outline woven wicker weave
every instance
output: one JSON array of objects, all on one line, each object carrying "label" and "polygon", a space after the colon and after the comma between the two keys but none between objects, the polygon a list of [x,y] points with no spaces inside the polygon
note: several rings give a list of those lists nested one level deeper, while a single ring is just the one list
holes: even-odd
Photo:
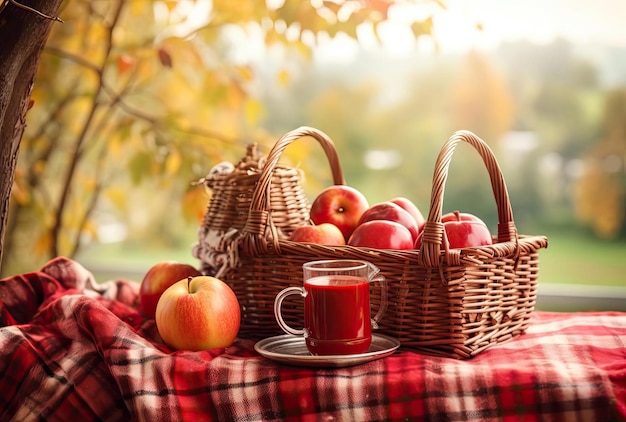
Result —
[{"label": "woven wicker weave", "polygon": [[[193,253],[201,261],[203,272],[218,276],[232,287],[240,302],[242,313],[241,337],[257,339],[282,333],[275,321],[273,310],[274,298],[284,287],[302,285],[302,263],[319,259],[365,259],[379,267],[388,284],[388,309],[380,324],[380,332],[398,338],[405,347],[412,347],[425,353],[464,359],[472,357],[491,346],[524,333],[535,305],[538,274],[538,250],[547,247],[547,237],[518,235],[501,169],[488,145],[470,131],[457,131],[443,146],[436,162],[432,186],[431,203],[420,250],[383,250],[345,246],[329,246],[288,241],[287,236],[297,226],[309,223],[307,202],[300,188],[298,172],[278,165],[278,160],[288,145],[302,137],[312,137],[320,143],[327,155],[335,184],[344,184],[343,176],[332,141],[324,133],[312,128],[303,127],[288,133],[279,139],[260,166],[258,157],[247,161],[257,163],[243,173],[237,167],[231,174],[219,174],[220,185],[213,180],[206,183],[214,192]],[[459,249],[449,249],[441,220],[445,184],[454,150],[460,142],[468,142],[480,155],[489,173],[498,211],[498,232],[493,245]],[[302,325],[302,300],[283,304],[283,317],[292,326]],[[372,301],[375,310],[380,300],[380,292],[372,290]]]}]

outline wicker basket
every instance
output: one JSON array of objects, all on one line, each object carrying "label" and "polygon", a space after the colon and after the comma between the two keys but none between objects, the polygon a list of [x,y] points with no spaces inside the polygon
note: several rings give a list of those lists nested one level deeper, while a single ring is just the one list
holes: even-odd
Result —
[{"label": "wicker basket", "polygon": [[[203,272],[218,276],[232,287],[240,302],[242,313],[241,337],[257,339],[282,333],[275,320],[273,309],[274,298],[284,287],[302,285],[302,263],[319,259],[364,259],[379,267],[388,284],[388,308],[380,324],[380,332],[398,338],[404,347],[410,347],[429,354],[462,359],[467,359],[495,344],[511,339],[525,331],[535,305],[538,273],[538,250],[547,247],[546,236],[518,236],[505,183],[499,165],[487,144],[471,132],[458,130],[444,145],[436,161],[430,207],[420,250],[383,250],[346,246],[329,246],[288,241],[287,237],[295,227],[309,223],[307,202],[301,190],[297,171],[278,165],[279,157],[287,146],[300,138],[312,137],[320,143],[327,155],[335,184],[344,184],[343,176],[332,141],[324,133],[312,128],[302,127],[286,134],[277,141],[265,160],[251,160],[258,164],[244,173],[237,170],[206,182],[214,192],[193,253],[201,262]],[[460,142],[469,143],[480,155],[489,173],[498,211],[498,232],[493,245],[450,250],[441,221],[444,189],[453,152]],[[283,316],[291,326],[302,325],[302,300],[283,305]],[[375,309],[380,301],[380,292],[372,290],[372,302]]]}]

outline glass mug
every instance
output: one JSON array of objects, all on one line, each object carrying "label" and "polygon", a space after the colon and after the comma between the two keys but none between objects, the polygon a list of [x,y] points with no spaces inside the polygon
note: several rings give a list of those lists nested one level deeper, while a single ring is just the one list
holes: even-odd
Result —
[{"label": "glass mug", "polygon": [[[365,353],[369,349],[372,339],[372,328],[376,329],[387,307],[387,286],[384,278],[377,267],[367,261],[355,260],[324,260],[305,263],[303,267],[303,287],[290,287],[282,290],[275,298],[274,311],[276,319],[282,330],[289,334],[304,336],[307,348],[313,355],[344,355]],[[281,312],[282,304],[285,298],[298,293],[304,298],[304,329],[295,329],[285,323]],[[381,286],[381,300],[379,308],[374,318],[370,318],[370,283],[378,281]]]}]

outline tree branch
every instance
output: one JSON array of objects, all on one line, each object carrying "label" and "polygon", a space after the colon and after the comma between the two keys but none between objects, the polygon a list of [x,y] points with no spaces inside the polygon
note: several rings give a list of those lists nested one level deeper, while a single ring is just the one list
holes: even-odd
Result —
[{"label": "tree branch", "polygon": [[54,220],[51,230],[51,256],[58,256],[60,253],[60,232],[63,225],[62,219],[67,205],[71,190],[71,186],[77,167],[82,155],[81,152],[99,105],[98,99],[99,95],[103,88],[103,70],[109,57],[112,47],[113,32],[121,15],[125,0],[119,0],[113,13],[113,17],[112,21],[108,27],[105,44],[105,52],[102,62],[97,71],[98,79],[98,85],[89,111],[80,133],[76,140],[67,171],[62,184],[62,190],[60,199],[55,213]]},{"label": "tree branch", "polygon": [[[102,77],[103,72],[103,68],[100,67],[78,55],[54,46],[50,46],[46,48],[46,52],[57,55],[72,61],[87,69],[92,71],[97,74],[100,79],[101,91],[107,94],[114,105],[116,105],[127,114],[134,117],[147,122],[158,128],[162,128],[161,119],[156,116],[150,115],[130,105],[110,86],[106,82]],[[181,133],[198,136],[225,143],[232,144],[245,141],[243,139],[235,138],[230,138],[218,132],[196,127],[192,127],[187,130],[175,125],[172,129]]]}]

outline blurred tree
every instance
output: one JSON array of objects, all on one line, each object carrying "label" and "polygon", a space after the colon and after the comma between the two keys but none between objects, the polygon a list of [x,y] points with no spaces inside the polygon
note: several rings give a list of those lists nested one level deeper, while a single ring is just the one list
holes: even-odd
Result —
[{"label": "blurred tree", "polygon": [[556,40],[546,45],[538,45],[527,42],[507,43],[500,48],[498,56],[515,104],[516,112],[513,130],[531,133],[538,142],[526,156],[520,172],[512,175],[511,181],[520,188],[514,197],[516,209],[526,214],[525,218],[529,223],[568,226],[577,225],[573,210],[575,205],[572,183],[580,157],[594,144],[600,135],[603,90],[599,81],[597,64],[574,52],[571,44],[563,40]]},{"label": "blurred tree", "polygon": [[53,22],[61,20],[54,17],[62,1],[58,0],[49,2],[35,1],[29,6],[16,2],[0,1],[0,265],[4,256],[5,246],[4,240],[9,217],[10,194],[12,189],[19,146],[25,127],[25,118],[27,111],[32,105],[32,101],[29,100],[41,53],[49,34]]},{"label": "blurred tree", "polygon": [[493,66],[485,56],[476,51],[471,51],[460,65],[458,78],[452,92],[453,117],[456,127],[473,131],[488,143],[495,145],[505,132],[511,129],[513,118],[513,102],[503,77]]},{"label": "blurred tree", "polygon": [[[456,82],[451,92],[451,106],[453,126],[457,129],[466,129],[472,131],[497,151],[499,142],[505,133],[511,130],[514,114],[512,97],[501,73],[487,57],[476,51],[470,51],[459,66]],[[449,210],[458,209],[476,213],[495,225],[497,211],[488,175],[478,154],[463,145],[457,150],[449,172],[448,184],[455,187],[457,195],[447,195]]]},{"label": "blurred tree", "polygon": [[605,135],[596,145],[591,148],[584,160],[583,172],[577,185],[576,207],[578,219],[589,227],[600,237],[609,239],[626,236],[626,89],[619,89],[607,94],[604,119]]},{"label": "blurred tree", "polygon": [[[176,239],[185,219],[197,225],[208,200],[204,189],[191,183],[205,175],[211,166],[222,160],[236,161],[243,155],[245,144],[255,141],[266,145],[276,140],[259,126],[265,109],[256,94],[257,70],[248,58],[250,49],[282,49],[285,55],[309,56],[318,36],[323,33],[333,37],[341,32],[356,39],[356,27],[367,22],[375,27],[387,19],[394,0],[319,2],[287,0],[270,7],[263,2],[219,0],[155,1],[108,0],[96,2],[65,0],[61,14],[66,23],[54,28],[42,59],[32,97],[36,106],[28,114],[28,128],[21,142],[7,229],[2,272],[18,272],[58,255],[74,256],[85,244],[98,239],[115,239],[128,230],[153,243]],[[289,68],[280,66],[274,75],[277,80],[289,79]],[[430,31],[428,24],[418,34]]]}]

